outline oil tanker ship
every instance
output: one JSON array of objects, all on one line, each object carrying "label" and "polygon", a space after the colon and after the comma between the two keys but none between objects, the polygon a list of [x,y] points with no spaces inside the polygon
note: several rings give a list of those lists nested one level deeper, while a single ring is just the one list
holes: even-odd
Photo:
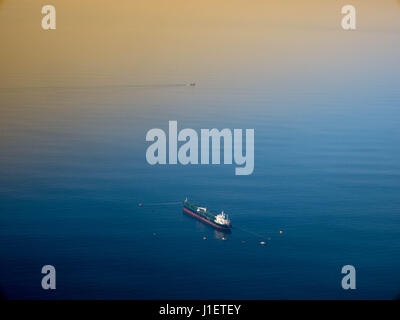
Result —
[{"label": "oil tanker ship", "polygon": [[189,202],[187,198],[183,201],[183,208],[184,212],[202,221],[211,225],[216,228],[220,229],[229,230],[231,229],[231,223],[229,219],[227,214],[222,211],[221,213],[217,214],[211,212],[204,207],[199,206],[193,203]]}]

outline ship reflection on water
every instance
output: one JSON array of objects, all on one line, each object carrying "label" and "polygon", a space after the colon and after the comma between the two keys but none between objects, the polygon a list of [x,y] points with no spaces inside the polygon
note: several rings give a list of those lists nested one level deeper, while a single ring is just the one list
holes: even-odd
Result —
[{"label": "ship reflection on water", "polygon": [[222,240],[226,240],[227,238],[227,234],[228,236],[231,232],[230,230],[226,231],[214,230],[214,235],[215,239]]}]

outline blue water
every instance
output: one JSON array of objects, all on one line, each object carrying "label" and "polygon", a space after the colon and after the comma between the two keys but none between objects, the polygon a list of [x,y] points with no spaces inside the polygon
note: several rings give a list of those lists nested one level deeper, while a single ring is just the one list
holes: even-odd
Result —
[{"label": "blue water", "polygon": [[[254,88],[219,88],[199,85],[195,87],[173,86],[78,88],[39,88],[1,89],[0,184],[0,291],[6,298],[63,299],[391,299],[400,295],[400,95],[393,93],[364,90],[356,93],[339,91],[279,91]],[[255,128],[255,170],[251,176],[234,176],[234,165],[204,166],[149,166],[145,159],[146,144],[145,135],[150,128],[162,128],[167,131],[168,120],[178,120],[178,128]],[[230,214],[234,227],[231,234],[225,235],[183,214],[181,205],[168,202],[182,201],[186,196],[216,211],[223,209]],[[41,287],[41,267],[47,264],[54,265],[57,272],[57,289],[45,291]],[[348,264],[356,266],[357,289],[346,291],[341,288],[341,267]],[[267,241],[267,246],[260,246],[259,241]]]}]

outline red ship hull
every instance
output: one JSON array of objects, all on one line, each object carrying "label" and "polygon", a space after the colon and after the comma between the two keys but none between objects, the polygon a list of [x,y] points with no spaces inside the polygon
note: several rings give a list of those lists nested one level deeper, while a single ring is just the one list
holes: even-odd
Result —
[{"label": "red ship hull", "polygon": [[217,224],[204,218],[200,216],[194,212],[186,208],[183,208],[184,212],[206,223],[211,225],[216,228],[224,230],[230,230],[230,228],[229,227],[225,227]]}]

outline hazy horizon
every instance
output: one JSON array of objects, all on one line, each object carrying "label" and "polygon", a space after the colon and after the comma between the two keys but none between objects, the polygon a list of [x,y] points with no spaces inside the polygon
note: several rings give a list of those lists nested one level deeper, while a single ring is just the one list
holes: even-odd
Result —
[{"label": "hazy horizon", "polygon": [[0,53],[1,64],[0,87],[53,86],[146,85],[196,82],[208,86],[226,85],[239,87],[256,86],[295,87],[368,86],[378,83],[390,87],[399,81],[400,67],[397,62],[400,55],[400,7],[398,1],[352,1],[357,10],[357,31],[345,32],[340,28],[341,8],[347,1],[296,1],[292,0],[260,1],[133,1],[53,1],[57,11],[57,30],[45,31],[41,28],[41,7],[46,1],[21,1],[3,0],[0,6],[0,39],[2,46]]}]

